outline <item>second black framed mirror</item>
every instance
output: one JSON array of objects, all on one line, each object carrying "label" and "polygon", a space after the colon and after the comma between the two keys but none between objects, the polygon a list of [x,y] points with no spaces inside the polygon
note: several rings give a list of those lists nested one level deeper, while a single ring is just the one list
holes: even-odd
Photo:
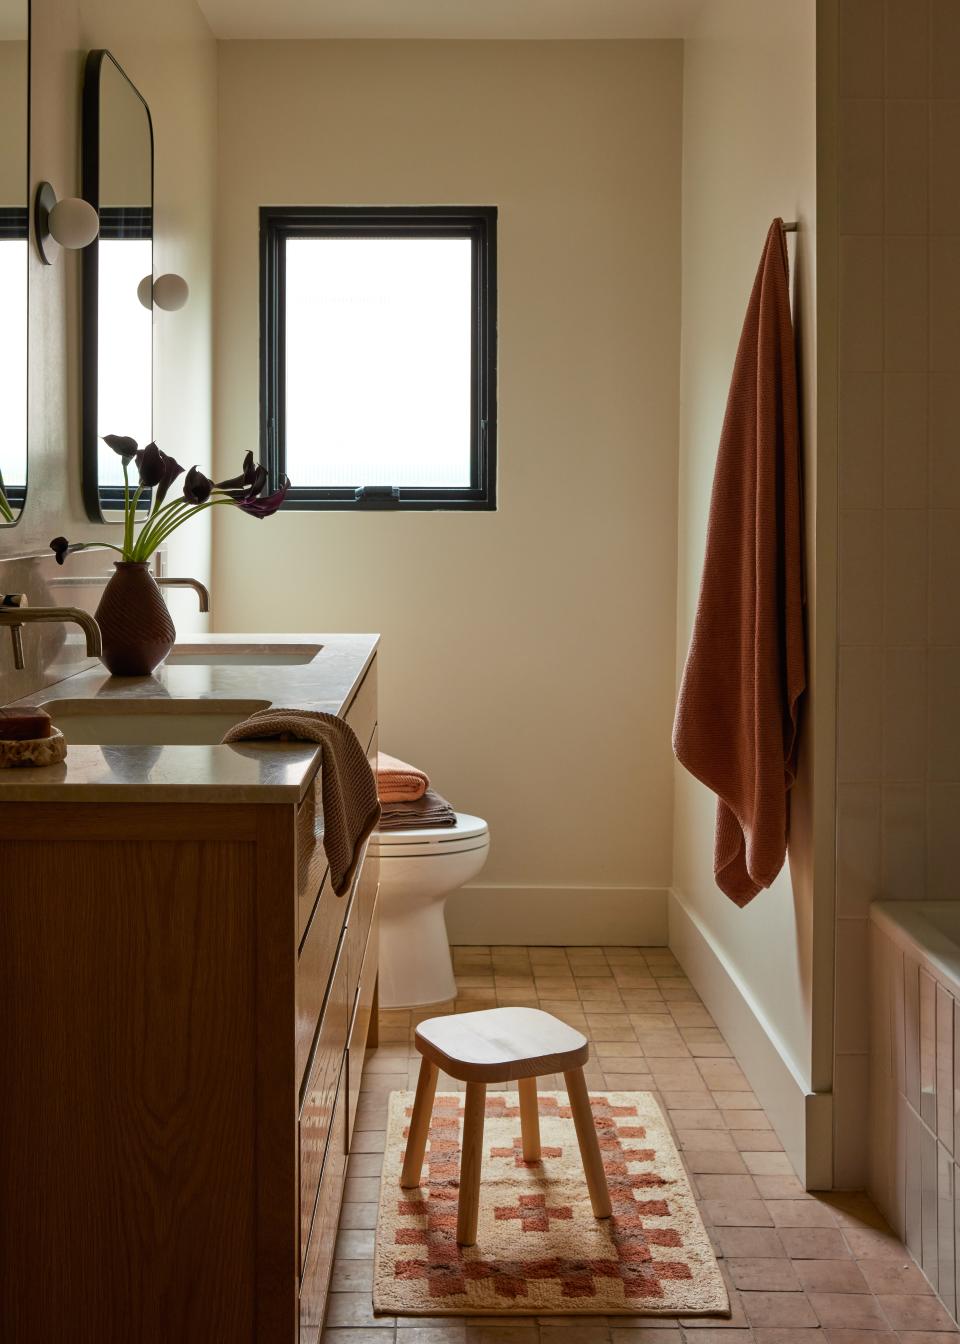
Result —
[{"label": "second black framed mirror", "polygon": [[82,453],[84,506],[91,521],[112,521],[123,502],[122,460],[103,443],[104,434],[131,436],[143,447],[152,439],[153,397],[153,316],[152,312],[154,147],[152,121],[146,101],[108,50],[91,50],[86,61],[83,96],[82,191],[99,215],[99,237],[83,251]]}]

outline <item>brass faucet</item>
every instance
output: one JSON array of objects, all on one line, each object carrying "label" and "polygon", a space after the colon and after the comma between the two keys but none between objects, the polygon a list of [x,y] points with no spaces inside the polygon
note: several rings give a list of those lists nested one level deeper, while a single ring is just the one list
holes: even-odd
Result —
[{"label": "brass faucet", "polygon": [[83,610],[72,607],[46,607],[28,608],[26,594],[16,593],[0,596],[0,626],[10,628],[16,670],[24,670],[25,664],[22,637],[22,626],[27,623],[52,622],[71,622],[79,625],[85,634],[87,654],[90,658],[100,657],[102,652],[101,632],[94,618]]},{"label": "brass faucet", "polygon": [[[197,593],[200,613],[209,613],[209,591],[201,581],[190,577],[170,577],[155,575],[155,581],[160,586],[193,588]],[[75,586],[80,587],[103,586],[109,581],[109,574],[99,576],[58,576],[50,581],[54,586]]]},{"label": "brass faucet", "polygon": [[209,592],[205,585],[197,579],[189,577],[174,577],[158,576],[155,580],[159,586],[180,587],[188,587],[193,589],[197,592],[199,601],[199,612],[204,613],[209,612]]}]

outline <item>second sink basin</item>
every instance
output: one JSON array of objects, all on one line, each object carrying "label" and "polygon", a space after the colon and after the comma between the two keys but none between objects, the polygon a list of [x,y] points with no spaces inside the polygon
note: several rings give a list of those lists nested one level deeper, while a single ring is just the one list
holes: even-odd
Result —
[{"label": "second sink basin", "polygon": [[226,731],[258,710],[270,707],[266,700],[129,700],[63,699],[50,701],[41,706],[63,733],[69,745],[214,745],[220,743]]},{"label": "second sink basin", "polygon": [[319,644],[252,644],[227,646],[185,643],[175,645],[165,661],[167,665],[230,666],[303,665],[312,662],[322,650],[323,646]]}]

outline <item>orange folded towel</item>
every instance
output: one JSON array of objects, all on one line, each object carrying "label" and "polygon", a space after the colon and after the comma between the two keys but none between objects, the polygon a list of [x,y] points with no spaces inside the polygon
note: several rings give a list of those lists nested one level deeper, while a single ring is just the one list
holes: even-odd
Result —
[{"label": "orange folded towel", "polygon": [[429,777],[422,771],[409,764],[380,751],[378,755],[377,772],[378,795],[382,803],[415,801],[423,797],[430,783]]}]

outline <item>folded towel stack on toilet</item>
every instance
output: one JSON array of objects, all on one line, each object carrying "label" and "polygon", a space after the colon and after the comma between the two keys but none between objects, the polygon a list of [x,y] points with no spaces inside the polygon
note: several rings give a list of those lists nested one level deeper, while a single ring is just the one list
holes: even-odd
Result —
[{"label": "folded towel stack on toilet", "polygon": [[377,774],[378,792],[381,806],[380,831],[455,826],[456,816],[450,804],[430,786],[429,777],[419,769],[380,751],[378,755]]}]

